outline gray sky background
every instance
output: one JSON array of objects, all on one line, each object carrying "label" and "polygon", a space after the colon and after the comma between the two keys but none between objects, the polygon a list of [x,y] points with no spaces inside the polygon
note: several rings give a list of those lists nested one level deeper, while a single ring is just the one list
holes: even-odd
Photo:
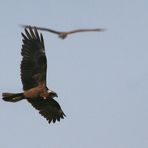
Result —
[{"label": "gray sky background", "polygon": [[56,0],[44,0],[40,1],[32,0],[24,0],[26,1],[15,0],[11,1],[5,0],[0,1],[0,39],[1,43],[0,52],[0,66],[1,70],[0,79],[0,92],[18,92],[22,91],[22,85],[20,79],[20,69],[19,69],[21,58],[20,54],[21,46],[21,33],[23,29],[19,27],[19,24],[28,24],[48,27],[59,30],[69,30],[79,28],[91,28],[100,27],[109,29],[105,32],[97,33],[83,33],[70,36],[65,40],[61,40],[52,34],[43,32],[48,60],[48,86],[57,92],[59,97],[57,99],[64,111],[67,117],[59,123],[49,125],[28,102],[22,101],[15,104],[0,101],[0,147],[3,148],[96,148],[148,148],[148,51],[148,0],[64,0],[60,1]]}]

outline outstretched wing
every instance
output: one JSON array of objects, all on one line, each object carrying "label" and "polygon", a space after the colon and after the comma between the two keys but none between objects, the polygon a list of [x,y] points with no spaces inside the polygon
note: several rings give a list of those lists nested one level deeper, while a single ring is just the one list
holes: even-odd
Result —
[{"label": "outstretched wing", "polygon": [[46,77],[47,61],[45,53],[44,42],[42,34],[39,35],[39,34],[36,28],[29,27],[29,30],[25,29],[25,33],[22,33],[23,39],[22,51],[21,53],[23,57],[22,59],[21,66],[21,78],[23,85],[23,89],[26,90],[37,86],[40,82],[45,82],[46,84]]},{"label": "outstretched wing", "polygon": [[[58,35],[61,39],[65,39],[68,35],[75,33],[86,32],[99,32],[104,31],[107,29],[101,28],[87,29],[78,29],[70,31],[58,31],[51,29],[43,27],[37,27],[36,25],[36,27],[38,30],[47,31]],[[25,28],[29,28],[31,26],[25,25],[20,25]]]},{"label": "outstretched wing", "polygon": [[39,112],[43,117],[47,119],[49,123],[51,122],[55,123],[56,121],[60,121],[60,119],[63,119],[65,115],[60,106],[54,99],[50,98],[45,99],[38,97],[39,98],[31,99],[27,99],[32,105],[35,109],[39,110]]}]

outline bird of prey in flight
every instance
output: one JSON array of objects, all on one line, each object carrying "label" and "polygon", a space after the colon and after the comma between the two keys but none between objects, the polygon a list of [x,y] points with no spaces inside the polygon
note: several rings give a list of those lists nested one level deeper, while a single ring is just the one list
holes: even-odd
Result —
[{"label": "bird of prey in flight", "polygon": [[56,101],[52,98],[57,97],[58,97],[56,92],[55,92],[47,87],[46,82],[47,61],[45,52],[44,41],[42,34],[39,34],[36,27],[27,27],[29,28],[25,28],[25,33],[22,33],[22,38],[23,36],[22,42],[23,42],[21,51],[22,59],[20,69],[21,67],[21,78],[23,86],[23,92],[19,93],[2,93],[3,98],[1,98],[5,101],[12,102],[17,102],[21,100],[25,99],[30,103],[31,103],[34,108],[38,110],[41,115],[48,120],[49,123],[53,122],[54,124],[56,121],[60,121],[61,118],[64,118],[65,115],[57,101]]},{"label": "bird of prey in flight", "polygon": [[[65,39],[67,36],[75,33],[86,32],[99,32],[107,30],[102,28],[88,29],[79,29],[68,31],[58,31],[51,29],[43,27],[37,27],[36,25],[36,27],[38,30],[50,32],[58,35],[61,39]],[[30,28],[30,26],[28,25],[20,25],[25,28]],[[32,28],[34,27],[32,26],[31,26]]]}]

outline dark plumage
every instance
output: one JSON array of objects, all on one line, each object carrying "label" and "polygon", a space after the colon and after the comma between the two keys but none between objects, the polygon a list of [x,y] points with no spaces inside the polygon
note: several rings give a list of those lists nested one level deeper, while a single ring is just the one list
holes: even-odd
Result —
[{"label": "dark plumage", "polygon": [[21,71],[21,78],[24,92],[20,93],[3,93],[3,100],[10,102],[15,102],[19,101],[23,99],[27,99],[28,102],[32,104],[33,107],[38,110],[41,115],[47,119],[50,124],[51,120],[54,124],[56,121],[60,121],[61,118],[64,118],[65,115],[57,101],[56,101],[52,98],[57,97],[57,94],[46,86],[46,79],[47,65],[47,61],[45,53],[44,40],[42,34],[39,35],[39,34],[36,28],[29,27],[29,30],[25,29],[25,33],[22,33],[23,40],[22,49],[21,56],[22,54]]}]

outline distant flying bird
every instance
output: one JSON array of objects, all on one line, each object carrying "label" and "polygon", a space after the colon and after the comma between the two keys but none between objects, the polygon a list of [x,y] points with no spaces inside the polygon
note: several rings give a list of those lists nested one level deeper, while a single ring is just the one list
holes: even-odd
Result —
[{"label": "distant flying bird", "polygon": [[29,29],[25,29],[25,33],[26,34],[22,33],[23,40],[21,55],[22,55],[21,68],[21,78],[23,86],[23,90],[25,90],[21,93],[4,93],[2,94],[3,98],[3,100],[10,102],[16,102],[25,99],[30,103],[31,103],[34,108],[38,110],[41,115],[47,119],[49,123],[51,122],[55,123],[56,121],[60,121],[61,118],[64,118],[65,115],[60,106],[53,98],[57,96],[56,92],[53,91],[49,89],[48,88],[46,84],[47,61],[45,53],[44,40],[42,34],[39,34],[36,28],[29,27]]},{"label": "distant flying bird", "polygon": [[[47,31],[58,35],[61,39],[65,39],[68,35],[81,32],[99,32],[107,30],[102,28],[88,29],[78,29],[70,31],[62,31],[64,32],[54,30],[52,29],[47,28],[43,27],[38,27],[36,26],[37,29],[43,31]],[[20,25],[25,28],[29,28],[30,26],[29,25]],[[33,26],[31,26],[32,27],[33,29]]]}]

